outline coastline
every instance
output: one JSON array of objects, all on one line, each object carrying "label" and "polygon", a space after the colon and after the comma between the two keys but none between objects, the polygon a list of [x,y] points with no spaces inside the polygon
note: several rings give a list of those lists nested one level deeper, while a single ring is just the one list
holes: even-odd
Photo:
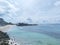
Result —
[{"label": "coastline", "polygon": [[[16,25],[4,25],[6,26],[1,26],[0,29],[0,31],[4,33],[9,31],[9,30],[15,26]],[[14,37],[13,39],[9,37],[10,39],[7,40],[7,45],[20,45],[14,40]],[[4,42],[2,43],[4,44],[6,43]],[[1,45],[2,42],[0,42]],[[9,36],[8,33],[7,35]],[[0,34],[0,36],[1,36],[1,35]],[[4,34],[4,36],[5,36],[5,35]],[[2,39],[2,41],[3,41],[3,40]],[[11,44],[11,43],[12,43],[13,44]]]},{"label": "coastline", "polygon": [[10,31],[8,30],[12,28],[16,25],[4,25],[6,26],[1,26],[0,29],[0,31],[5,32]]}]

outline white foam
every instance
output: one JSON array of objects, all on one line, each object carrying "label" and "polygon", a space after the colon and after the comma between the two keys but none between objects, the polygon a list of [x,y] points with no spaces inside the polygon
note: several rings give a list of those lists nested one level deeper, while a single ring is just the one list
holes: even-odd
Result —
[{"label": "white foam", "polygon": [[18,43],[10,39],[9,41],[9,45],[20,45]]}]

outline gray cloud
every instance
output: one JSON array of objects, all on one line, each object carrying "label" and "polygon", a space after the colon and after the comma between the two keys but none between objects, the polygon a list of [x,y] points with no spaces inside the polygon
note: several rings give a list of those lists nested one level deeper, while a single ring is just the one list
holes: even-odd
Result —
[{"label": "gray cloud", "polygon": [[[16,23],[16,22],[30,22],[29,20],[26,20],[30,18],[32,20],[32,23],[45,23],[44,21],[46,21],[47,23],[56,23],[56,22],[60,22],[58,20],[60,20],[60,18],[59,18],[60,16],[59,15],[60,15],[60,6],[58,5],[58,6],[56,6],[56,2],[57,2],[57,5],[59,3],[58,0],[29,0],[29,1],[28,0],[18,0],[16,1],[16,0],[11,1],[11,0],[8,0],[9,3],[8,3],[10,5],[11,8],[10,7],[9,14],[1,17],[4,18],[5,20],[9,22],[9,21],[14,23]],[[52,20],[52,19],[54,19]],[[4,14],[3,14],[4,15]],[[23,20],[22,20],[23,19]],[[57,21],[56,21],[57,20]]]}]

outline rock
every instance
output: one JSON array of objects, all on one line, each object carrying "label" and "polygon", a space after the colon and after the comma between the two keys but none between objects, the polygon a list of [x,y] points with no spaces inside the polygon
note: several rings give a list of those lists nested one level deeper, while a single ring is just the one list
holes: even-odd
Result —
[{"label": "rock", "polygon": [[14,39],[10,39],[10,38],[7,33],[0,31],[0,45],[21,45],[17,43],[16,43]]},{"label": "rock", "polygon": [[9,41],[10,39],[7,33],[0,31],[0,45],[9,45],[8,43],[8,39]]}]

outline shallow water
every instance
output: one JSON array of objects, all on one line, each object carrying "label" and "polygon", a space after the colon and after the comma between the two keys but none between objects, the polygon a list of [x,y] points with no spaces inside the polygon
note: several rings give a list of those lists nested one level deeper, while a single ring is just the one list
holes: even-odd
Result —
[{"label": "shallow water", "polygon": [[14,26],[11,30],[10,28],[10,32],[9,30],[8,33],[10,37],[16,39],[14,40],[22,45],[60,45],[60,27],[59,29],[60,25],[40,25],[38,26],[26,26],[22,27]]}]

